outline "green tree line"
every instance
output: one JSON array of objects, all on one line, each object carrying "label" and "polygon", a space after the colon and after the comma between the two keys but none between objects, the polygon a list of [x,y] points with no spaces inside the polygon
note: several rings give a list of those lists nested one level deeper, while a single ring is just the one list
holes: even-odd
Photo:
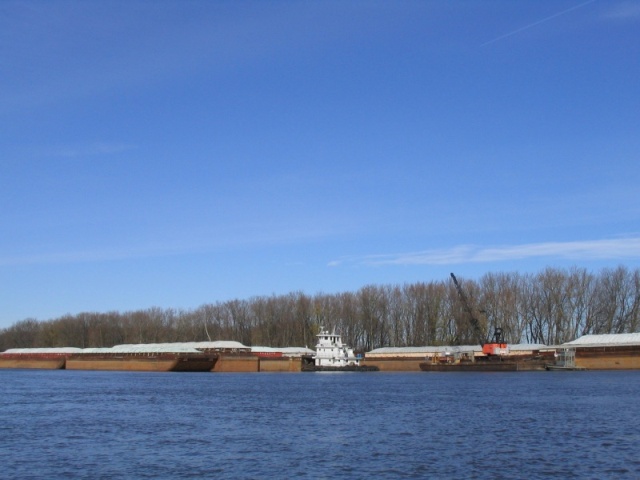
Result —
[{"label": "green tree line", "polygon": [[[309,295],[301,292],[206,304],[191,310],[153,308],[128,312],[82,313],[41,321],[26,319],[0,331],[0,351],[10,348],[51,347],[108,347],[119,344],[154,343],[218,340],[236,340],[248,346],[314,346],[319,325],[335,330],[358,351],[369,351],[379,347],[478,344],[478,334],[453,282],[448,279],[400,285],[368,285],[355,292]],[[638,332],[640,312],[640,270],[619,266],[594,273],[575,267],[569,269],[547,268],[535,274],[503,273],[488,273],[477,280],[458,279],[482,335],[488,338],[495,327],[501,327],[509,343],[540,343],[552,345],[570,341],[585,334]]]}]

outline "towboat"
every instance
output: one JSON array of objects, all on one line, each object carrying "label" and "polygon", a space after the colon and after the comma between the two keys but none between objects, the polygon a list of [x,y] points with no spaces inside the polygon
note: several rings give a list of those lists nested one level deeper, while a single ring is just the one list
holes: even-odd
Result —
[{"label": "towboat", "polygon": [[360,364],[360,358],[355,355],[352,348],[343,343],[340,335],[334,332],[330,333],[328,330],[321,326],[320,331],[317,335],[316,354],[313,356],[314,364],[303,367],[303,371],[378,371],[378,367],[363,365]]}]

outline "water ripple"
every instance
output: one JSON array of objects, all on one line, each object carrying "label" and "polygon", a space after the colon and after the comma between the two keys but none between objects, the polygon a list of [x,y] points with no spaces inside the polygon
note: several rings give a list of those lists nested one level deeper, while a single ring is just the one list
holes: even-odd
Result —
[{"label": "water ripple", "polygon": [[640,391],[640,372],[612,372],[465,374],[182,374],[110,372],[34,371],[0,371],[0,462],[3,478],[39,479],[184,478],[390,478],[639,478],[640,408],[637,401]]}]

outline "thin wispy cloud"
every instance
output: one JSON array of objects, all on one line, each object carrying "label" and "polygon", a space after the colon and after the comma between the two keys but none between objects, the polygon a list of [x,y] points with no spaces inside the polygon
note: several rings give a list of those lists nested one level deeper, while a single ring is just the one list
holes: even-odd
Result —
[{"label": "thin wispy cloud", "polygon": [[117,154],[134,149],[137,147],[128,144],[120,143],[96,142],[97,143],[51,147],[45,152],[49,156],[69,158]]},{"label": "thin wispy cloud", "polygon": [[[8,254],[0,257],[0,267],[58,265],[127,261],[143,259],[190,255],[201,255],[223,250],[252,248],[277,245],[283,245],[327,238],[333,234],[333,230],[309,227],[292,228],[285,225],[269,228],[263,223],[245,223],[241,224],[225,224],[211,230],[201,230],[185,229],[189,233],[172,240],[168,239],[156,242],[151,241],[128,245],[63,250],[44,252],[35,252]],[[203,240],[185,239],[188,235],[203,238]],[[224,235],[219,234],[224,230]]]},{"label": "thin wispy cloud", "polygon": [[587,5],[595,2],[595,0],[590,0],[561,11],[529,24],[494,38],[480,45],[480,47],[484,47],[517,34],[534,27],[558,17],[566,14],[583,7]]},{"label": "thin wispy cloud", "polygon": [[60,252],[38,253],[19,255],[15,255],[0,257],[0,267],[32,265],[71,264],[79,263],[116,261],[161,256],[180,254],[185,252],[181,249],[163,246],[155,246],[142,249],[138,248],[109,249],[97,250],[83,250]]},{"label": "thin wispy cloud", "polygon": [[640,19],[640,3],[636,2],[625,2],[614,6],[609,10],[605,16],[607,18],[619,20]]},{"label": "thin wispy cloud", "polygon": [[343,265],[380,266],[391,265],[447,265],[469,263],[482,263],[519,260],[534,258],[544,258],[567,259],[579,261],[596,260],[618,260],[636,258],[640,258],[640,237],[632,237],[587,241],[534,243],[530,244],[483,247],[471,245],[462,245],[446,249],[438,249],[392,254],[371,255],[356,257],[346,257],[330,262],[328,266],[335,267]]}]

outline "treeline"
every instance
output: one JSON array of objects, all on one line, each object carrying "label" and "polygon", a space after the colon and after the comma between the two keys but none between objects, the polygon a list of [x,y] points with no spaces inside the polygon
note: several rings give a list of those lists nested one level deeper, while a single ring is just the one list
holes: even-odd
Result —
[{"label": "treeline", "polygon": [[132,312],[82,313],[44,321],[26,319],[0,331],[0,351],[10,348],[45,347],[107,347],[119,344],[154,343],[217,340],[236,340],[248,346],[314,346],[319,325],[335,329],[358,351],[369,351],[377,347],[472,344],[490,336],[495,327],[502,327],[507,342],[557,344],[572,340],[585,334],[638,332],[640,312],[640,271],[621,266],[594,273],[578,268],[564,269],[548,268],[536,274],[488,273],[478,280],[458,279],[479,326],[476,330],[451,279],[432,282],[382,286],[367,285],[356,292],[308,295],[301,292],[206,304],[192,310],[181,310],[154,308]]}]

